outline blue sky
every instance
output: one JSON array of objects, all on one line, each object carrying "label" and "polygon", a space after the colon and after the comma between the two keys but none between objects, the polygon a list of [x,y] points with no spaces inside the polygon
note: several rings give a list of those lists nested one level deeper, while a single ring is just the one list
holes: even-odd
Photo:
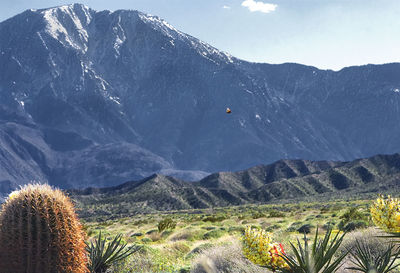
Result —
[{"label": "blue sky", "polygon": [[[315,66],[319,68],[338,70],[345,66],[375,63],[400,62],[400,0],[279,0],[273,1],[259,0],[82,0],[79,2],[98,10],[135,9],[161,17],[179,29],[239,58],[251,61],[272,63],[295,62]],[[29,8],[42,8],[72,3],[71,1],[55,0],[0,0],[0,21],[4,20]]]}]

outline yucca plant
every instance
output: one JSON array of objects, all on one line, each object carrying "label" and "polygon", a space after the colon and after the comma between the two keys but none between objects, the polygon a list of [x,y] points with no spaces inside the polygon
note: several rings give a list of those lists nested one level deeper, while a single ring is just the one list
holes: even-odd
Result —
[{"label": "yucca plant", "polygon": [[298,239],[297,241],[298,245],[297,247],[292,243],[290,242],[294,257],[288,255],[284,253],[280,254],[285,261],[289,267],[278,269],[282,272],[287,273],[326,273],[336,272],[340,264],[348,252],[344,252],[337,257],[334,257],[346,234],[344,232],[341,236],[339,232],[334,236],[332,236],[332,230],[330,227],[322,240],[318,238],[318,227],[311,247],[309,244],[306,235],[304,235],[304,247]]},{"label": "yucca plant", "polygon": [[392,271],[396,269],[400,264],[394,264],[400,255],[400,251],[392,242],[388,244],[386,250],[382,253],[377,254],[373,255],[370,248],[367,244],[356,241],[355,251],[349,252],[353,258],[352,263],[355,265],[346,269],[362,272],[369,273],[387,273]]},{"label": "yucca plant", "polygon": [[122,243],[122,235],[120,234],[115,237],[111,242],[107,242],[106,238],[102,237],[101,232],[100,232],[97,238],[93,241],[95,242],[87,243],[87,249],[89,256],[89,263],[88,267],[91,273],[104,273],[115,263],[123,260],[137,251],[142,247],[136,245],[128,248],[126,243]]}]

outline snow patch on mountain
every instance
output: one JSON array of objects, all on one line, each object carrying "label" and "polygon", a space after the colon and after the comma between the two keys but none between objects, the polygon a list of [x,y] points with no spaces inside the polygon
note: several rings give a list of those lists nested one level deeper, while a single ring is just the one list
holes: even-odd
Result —
[{"label": "snow patch on mountain", "polygon": [[[0,179],[17,183],[24,183],[33,176],[46,178],[63,186],[69,186],[84,180],[86,184],[113,184],[160,171],[186,177],[205,173],[179,170],[202,170],[206,172],[221,170],[235,170],[287,157],[345,160],[399,149],[396,135],[400,135],[398,108],[400,97],[399,64],[345,69],[340,72],[326,71],[295,64],[274,65],[251,63],[242,61],[176,29],[160,18],[135,11],[97,12],[79,4],[23,13],[2,23],[0,27],[0,69],[0,115],[5,122],[16,122],[22,126],[29,123],[35,131],[19,131],[9,136],[9,127],[5,128],[3,140],[0,132]],[[137,147],[149,148],[148,153],[139,153]],[[15,169],[2,168],[8,164],[13,166],[26,165]],[[233,110],[231,115],[225,115],[225,109],[229,106]],[[57,165],[70,158],[73,151],[74,157],[67,164]],[[25,134],[38,140],[25,141]],[[8,145],[11,155],[1,152]],[[25,46],[27,36],[31,39],[29,45]],[[43,140],[48,147],[41,148]],[[393,96],[376,96],[382,93]],[[120,146],[121,141],[128,143]]]},{"label": "snow patch on mountain", "polygon": [[113,27],[113,30],[116,36],[114,46],[113,46],[116,52],[116,57],[120,56],[120,48],[127,38],[126,37],[125,32],[122,26],[121,25],[121,15],[118,16],[118,21],[117,26]]},{"label": "snow patch on mountain", "polygon": [[138,15],[141,20],[152,25],[154,29],[160,30],[163,34],[171,39],[170,42],[172,46],[175,46],[176,44],[174,40],[179,40],[187,44],[189,43],[197,52],[205,58],[217,64],[218,64],[215,59],[221,59],[225,62],[234,63],[234,57],[226,52],[223,52],[196,38],[193,37],[178,30],[167,22],[157,16],[146,14],[139,12]]},{"label": "snow patch on mountain", "polygon": [[[85,27],[89,24],[91,20],[91,16],[88,8],[82,5],[68,5],[44,10],[42,10],[41,13],[46,21],[47,25],[46,32],[55,39],[61,42],[65,46],[69,46],[75,49],[79,50],[83,52],[87,52],[88,48],[87,44],[89,38],[88,33]],[[64,27],[65,23],[59,20],[68,21],[69,18],[72,23],[74,31],[78,32],[79,40],[81,41],[77,41],[73,34],[68,32],[68,30]],[[85,16],[85,22],[82,22],[78,15],[76,14],[75,9],[77,6],[81,8]]]},{"label": "snow patch on mountain", "polygon": [[184,37],[187,36],[187,35],[180,31],[175,28],[167,22],[157,16],[146,14],[139,12],[138,15],[140,19],[144,22],[149,23],[157,29],[162,31],[164,35],[165,35],[171,38],[178,38],[178,36]]},{"label": "snow patch on mountain", "polygon": [[109,96],[109,99],[119,105],[122,104],[120,102],[120,98],[118,97]]}]

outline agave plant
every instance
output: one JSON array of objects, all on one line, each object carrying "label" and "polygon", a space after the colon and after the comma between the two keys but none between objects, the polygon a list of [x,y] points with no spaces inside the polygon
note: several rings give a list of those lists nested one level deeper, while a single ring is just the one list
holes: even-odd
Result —
[{"label": "agave plant", "polygon": [[318,227],[311,247],[309,244],[306,235],[304,235],[304,246],[297,240],[298,244],[297,248],[293,243],[290,243],[294,254],[294,257],[288,255],[284,253],[281,254],[282,258],[286,261],[288,267],[278,269],[282,272],[287,273],[327,273],[336,272],[340,264],[348,252],[344,252],[337,257],[334,257],[346,234],[344,232],[341,236],[339,232],[334,236],[332,236],[332,230],[330,227],[322,240],[318,238]]},{"label": "agave plant", "polygon": [[104,273],[115,263],[123,260],[134,253],[140,249],[140,246],[127,247],[127,244],[121,242],[122,238],[122,234],[117,235],[111,242],[107,242],[106,238],[102,237],[101,231],[98,236],[94,241],[89,244],[87,242],[87,251],[89,255],[89,263],[88,267],[91,273]]},{"label": "agave plant", "polygon": [[364,243],[361,243],[358,241],[356,241],[355,251],[351,252],[350,253],[353,258],[353,262],[354,266],[346,269],[362,272],[369,273],[373,272],[376,273],[385,273],[390,272],[397,268],[400,264],[394,264],[400,255],[400,251],[392,242],[387,245],[386,251],[375,255],[372,254],[369,246]]}]

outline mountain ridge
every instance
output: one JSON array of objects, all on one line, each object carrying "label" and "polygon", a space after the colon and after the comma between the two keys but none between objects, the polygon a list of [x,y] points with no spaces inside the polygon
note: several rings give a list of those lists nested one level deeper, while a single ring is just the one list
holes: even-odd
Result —
[{"label": "mountain ridge", "polygon": [[[34,180],[47,181],[51,184],[65,188],[116,185],[124,181],[143,178],[155,172],[176,175],[184,179],[195,180],[220,170],[232,171],[272,162],[282,158],[299,158],[311,160],[347,160],[397,151],[400,144],[400,112],[399,81],[400,63],[346,68],[337,72],[296,64],[275,65],[247,62],[236,58],[176,29],[158,17],[132,11],[95,11],[82,5],[76,4],[48,9],[29,10],[0,23],[0,188],[11,189]],[[225,115],[226,106],[232,109],[232,115]]]},{"label": "mountain ridge", "polygon": [[397,194],[400,183],[400,153],[390,155],[378,155],[370,158],[360,159],[348,162],[334,162],[324,161],[316,162],[304,160],[281,160],[269,165],[262,165],[238,172],[228,172],[212,174],[196,182],[188,182],[171,177],[155,174],[142,180],[127,182],[118,186],[105,188],[95,188],[68,191],[72,198],[82,207],[86,208],[96,205],[99,209],[94,215],[105,215],[107,210],[114,205],[118,207],[108,215],[119,214],[151,213],[158,211],[197,209],[252,204],[276,202],[291,202],[305,200],[360,198],[366,198],[390,191],[391,194]]}]

